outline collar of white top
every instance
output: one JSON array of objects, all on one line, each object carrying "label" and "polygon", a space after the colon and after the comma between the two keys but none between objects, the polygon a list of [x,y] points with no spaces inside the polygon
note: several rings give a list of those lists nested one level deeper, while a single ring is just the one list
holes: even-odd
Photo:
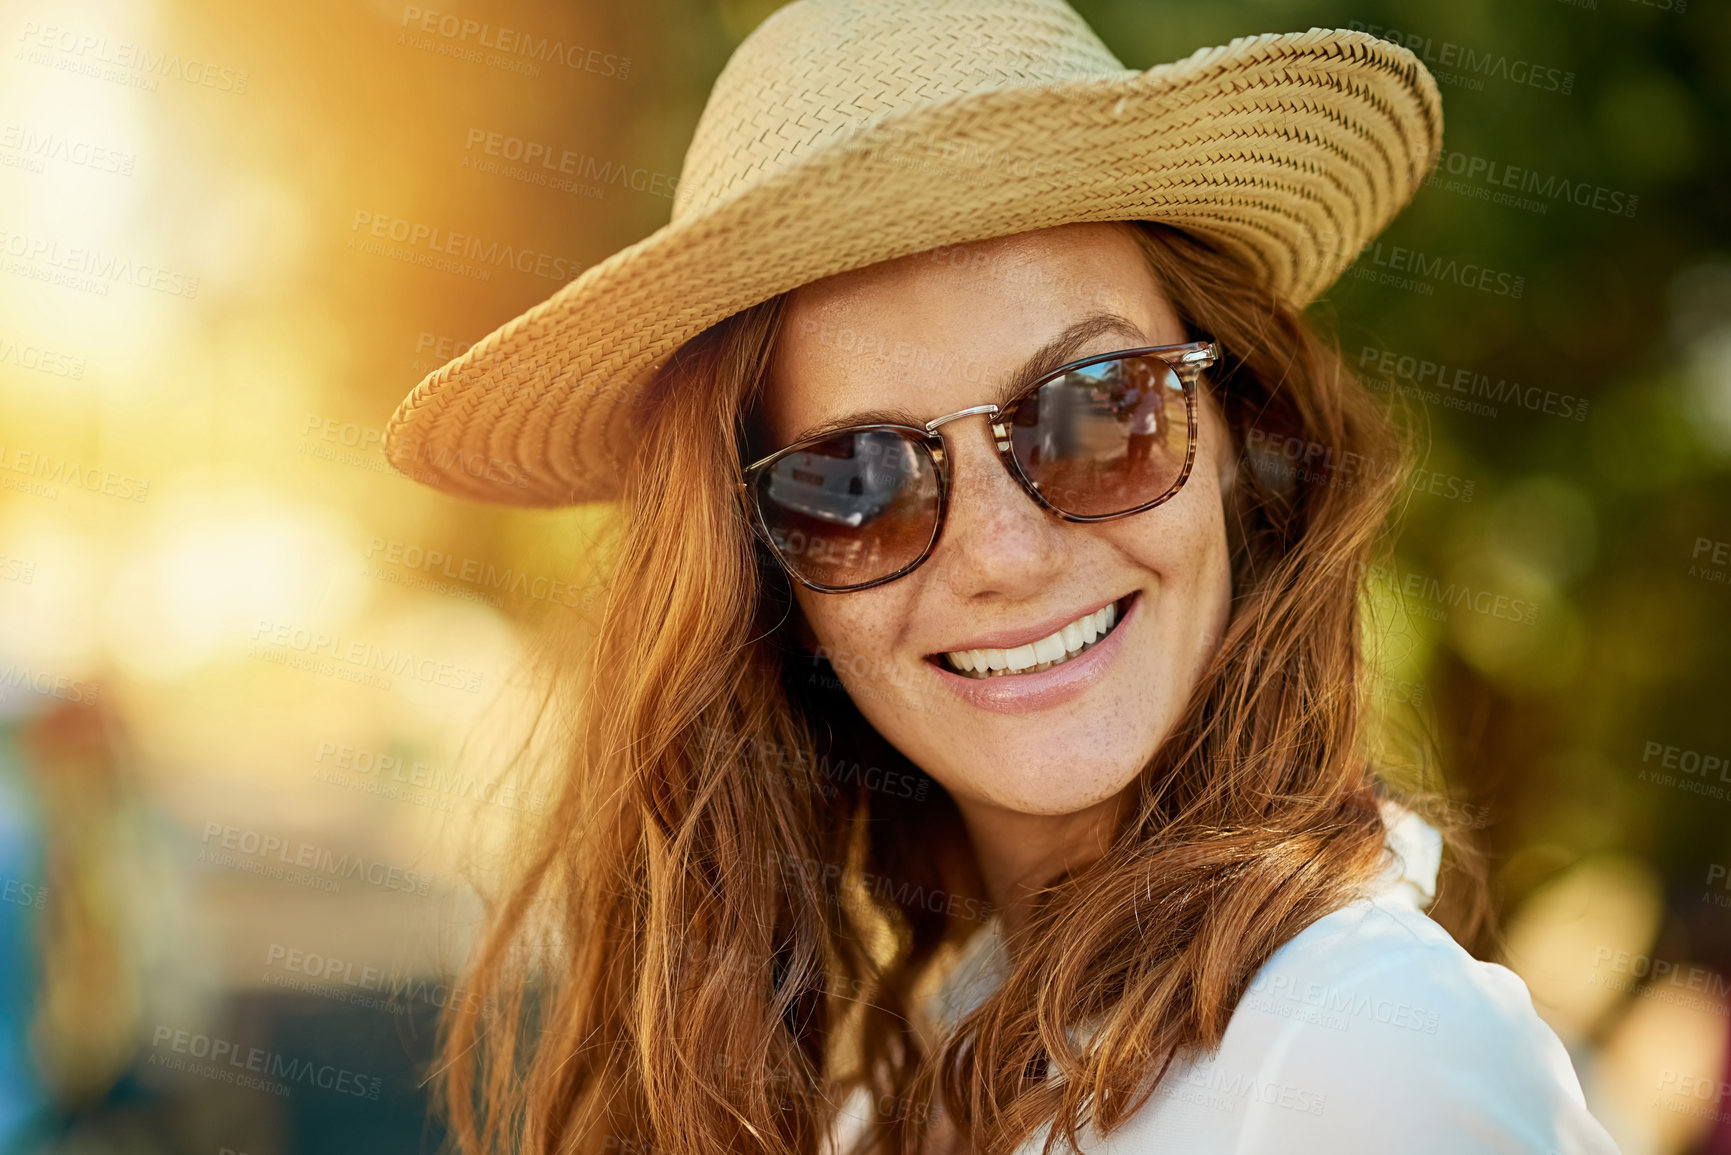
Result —
[{"label": "collar of white top", "polygon": [[1434,900],[1442,850],[1441,834],[1415,812],[1407,809],[1388,798],[1380,804],[1386,830],[1385,844],[1395,857],[1379,878],[1375,893],[1377,897],[1390,892],[1408,892],[1421,911]]},{"label": "collar of white top", "polygon": [[[1371,889],[1370,898],[1406,900],[1422,911],[1434,900],[1442,849],[1441,834],[1416,813],[1387,798],[1380,804],[1386,832],[1385,845],[1392,858]],[[999,917],[994,913],[964,948],[928,1004],[940,1019],[954,1022],[1002,981],[1002,969],[1007,961],[1002,950]]]}]

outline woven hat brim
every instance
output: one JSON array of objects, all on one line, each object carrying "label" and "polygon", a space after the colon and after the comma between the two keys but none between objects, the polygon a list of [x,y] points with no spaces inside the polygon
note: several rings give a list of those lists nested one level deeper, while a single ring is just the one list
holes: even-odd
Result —
[{"label": "woven hat brim", "polygon": [[[1405,48],[1360,32],[1315,29],[1305,33],[1242,38],[1171,64],[1037,86],[1002,88],[953,98],[894,117],[747,183],[601,262],[422,380],[398,407],[385,432],[385,455],[397,469],[452,495],[539,508],[616,499],[637,434],[633,410],[648,374],[683,342],[739,310],[823,277],[943,245],[961,244],[1073,222],[1143,219],[1165,222],[1217,241],[1260,268],[1277,294],[1302,308],[1326,289],[1408,202],[1440,154],[1441,100],[1429,71]],[[954,164],[933,153],[931,141],[954,142]]]}]

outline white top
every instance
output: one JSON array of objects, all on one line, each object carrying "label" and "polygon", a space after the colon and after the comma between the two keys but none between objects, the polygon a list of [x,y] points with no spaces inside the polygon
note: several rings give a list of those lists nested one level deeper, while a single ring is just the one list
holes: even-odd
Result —
[{"label": "white top", "polygon": [[1132,411],[1129,427],[1129,432],[1140,435],[1148,435],[1157,432],[1157,420],[1160,408],[1160,396],[1151,388],[1148,393],[1142,397]]},{"label": "white top", "polygon": [[[1372,894],[1320,918],[1275,951],[1257,973],[1236,1008],[1215,1056],[1178,1057],[1140,1110],[1105,1140],[1087,1126],[1079,1131],[1083,1155],[1356,1155],[1455,1155],[1489,1152],[1528,1155],[1618,1155],[1616,1144],[1588,1109],[1566,1048],[1535,1011],[1523,980],[1505,967],[1476,960],[1423,912],[1434,897],[1441,847],[1440,834],[1416,815],[1385,803],[1391,861]],[[994,918],[969,944],[936,997],[956,1018],[974,1006],[1001,980],[1002,938]],[[864,1091],[847,1102],[830,1150],[844,1153],[866,1123]],[[1016,1155],[1039,1153],[1047,1133],[1042,1127]]]}]

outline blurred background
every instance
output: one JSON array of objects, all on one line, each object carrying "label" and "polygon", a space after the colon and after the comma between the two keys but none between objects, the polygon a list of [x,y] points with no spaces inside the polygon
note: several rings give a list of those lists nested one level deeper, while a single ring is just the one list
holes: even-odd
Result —
[{"label": "blurred background", "polygon": [[[513,777],[508,747],[536,696],[525,660],[542,634],[586,612],[609,507],[519,513],[442,497],[385,467],[378,440],[393,406],[419,378],[584,269],[667,222],[685,147],[719,68],[774,0],[329,2],[251,8],[207,0],[18,2],[0,20],[0,1148],[78,1152],[412,1152],[438,1146],[422,1083],[434,1016],[466,998],[449,977],[476,923],[465,848],[506,837],[545,797]],[[1351,26],[1400,40],[1431,63],[1446,103],[1444,162],[1414,203],[1316,307],[1368,387],[1407,404],[1430,436],[1392,561],[1372,575],[1389,742],[1440,749],[1456,807],[1486,842],[1503,932],[1466,945],[1519,971],[1574,1058],[1592,1107],[1629,1154],[1731,1151],[1731,4],[1698,0],[1075,0],[1126,66],[1145,68],[1248,33]],[[532,252],[551,277],[372,240],[380,220]],[[535,56],[501,29],[557,47]]]}]

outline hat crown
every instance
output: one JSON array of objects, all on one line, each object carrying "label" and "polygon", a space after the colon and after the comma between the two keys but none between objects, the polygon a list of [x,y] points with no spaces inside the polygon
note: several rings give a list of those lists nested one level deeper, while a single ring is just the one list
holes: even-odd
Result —
[{"label": "hat crown", "polygon": [[686,154],[671,217],[678,222],[741,187],[895,114],[984,90],[1051,83],[1123,72],[1125,68],[1065,0],[796,0],[773,13],[739,45],[717,78]]}]

